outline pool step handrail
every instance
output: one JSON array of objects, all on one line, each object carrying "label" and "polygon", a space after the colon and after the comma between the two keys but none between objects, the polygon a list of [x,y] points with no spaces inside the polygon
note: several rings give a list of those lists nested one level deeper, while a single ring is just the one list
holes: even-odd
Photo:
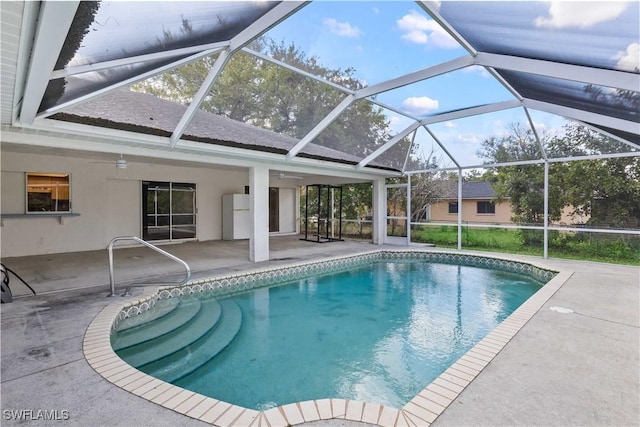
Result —
[{"label": "pool step handrail", "polygon": [[[179,286],[183,285],[188,282],[191,276],[191,271],[189,266],[186,262],[179,258],[136,236],[118,236],[111,240],[107,247],[109,260],[110,291],[111,291],[109,296],[112,297],[116,295],[115,290],[114,264],[113,257],[113,246],[116,241],[127,240],[134,241],[151,249],[163,255],[180,264],[185,268],[186,274],[184,279],[176,284],[172,282],[168,284],[175,284]],[[153,283],[157,285],[159,283]],[[127,293],[125,290],[125,296]]]}]

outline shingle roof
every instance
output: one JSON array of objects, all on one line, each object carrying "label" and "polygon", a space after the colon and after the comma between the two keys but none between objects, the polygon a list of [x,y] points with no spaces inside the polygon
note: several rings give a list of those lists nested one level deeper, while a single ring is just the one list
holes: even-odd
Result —
[{"label": "shingle roof", "polygon": [[[495,197],[495,193],[490,183],[482,181],[471,181],[462,183],[462,199],[492,199]],[[458,195],[458,191],[457,184],[451,186],[450,192],[441,199],[457,199]]]},{"label": "shingle roof", "polygon": [[[52,119],[168,137],[170,136],[187,108],[186,106],[147,94],[120,89],[51,116]],[[298,143],[298,139],[244,123],[222,116],[199,110],[183,135],[183,139],[212,144],[237,147],[275,153],[285,154]],[[356,165],[361,159],[347,153],[313,144],[307,144],[299,155],[303,157]],[[390,168],[372,162],[368,166],[386,169]]]}]

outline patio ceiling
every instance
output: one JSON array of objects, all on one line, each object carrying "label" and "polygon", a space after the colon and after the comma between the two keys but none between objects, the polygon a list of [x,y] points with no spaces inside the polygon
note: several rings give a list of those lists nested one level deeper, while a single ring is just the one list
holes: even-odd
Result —
[{"label": "patio ceiling", "polygon": [[[342,93],[342,100],[282,154],[282,162],[294,164],[339,117],[360,102],[371,103],[385,112],[390,121],[400,122],[384,143],[364,142],[364,150],[347,152],[355,171],[385,163],[384,154],[394,146],[411,156],[420,145],[438,151],[447,159],[439,166],[457,168],[478,166],[474,160],[464,157],[455,141],[448,139],[438,127],[475,117],[493,121],[498,113],[514,110],[537,136],[543,131],[536,114],[555,115],[583,124],[616,139],[620,145],[600,156],[638,155],[640,145],[639,2],[589,2],[578,6],[592,11],[574,18],[557,2],[331,2],[332,11],[343,19],[327,18],[316,2],[103,2],[92,8],[92,2],[49,1],[25,4],[21,22],[3,2],[3,26],[13,23],[21,41],[15,43],[16,72],[11,87],[12,105],[3,104],[3,125],[51,128],[52,115],[68,113],[100,97],[190,63],[212,56],[216,58],[200,87],[163,140],[167,150],[193,144],[187,137],[204,101],[231,60],[240,54],[290,70]],[[279,36],[311,16],[362,37],[355,25],[349,26],[347,9],[361,8],[363,14],[390,4],[409,13],[387,21],[399,32],[410,22],[419,22],[401,39],[419,41],[421,24],[432,29],[429,38],[440,37],[448,44],[449,58],[432,64],[426,57],[419,69],[410,69],[381,53],[370,66],[386,70],[383,80],[363,80],[360,88],[354,90],[336,81],[331,81],[249,47],[260,36]],[[445,77],[452,86],[478,70],[483,74],[482,84],[492,84],[502,96],[489,97],[487,102],[459,101],[452,110],[437,109],[417,111],[410,103],[395,102],[393,95],[405,90],[404,100],[433,101],[434,85],[440,85]],[[3,95],[9,94],[7,75],[3,73]],[[3,69],[10,49],[3,41]],[[400,52],[409,47],[398,38],[395,45]],[[412,173],[409,163],[393,168]],[[186,19],[193,31],[180,33]],[[311,49],[306,54],[324,59]],[[406,59],[415,54],[407,49]],[[401,146],[409,137],[413,143]],[[547,157],[542,149],[540,161]]]}]

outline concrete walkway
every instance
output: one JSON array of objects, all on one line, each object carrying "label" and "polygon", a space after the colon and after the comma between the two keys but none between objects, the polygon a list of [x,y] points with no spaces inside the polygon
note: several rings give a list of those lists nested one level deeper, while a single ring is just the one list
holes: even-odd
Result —
[{"label": "concrete walkway", "polygon": [[[511,256],[523,260],[533,260],[549,268],[575,272],[565,284],[444,412],[433,425],[492,425],[623,426],[640,425],[640,328],[640,269],[636,267]],[[43,418],[42,409],[58,417],[60,421],[34,420],[25,425],[129,426],[150,425],[205,425],[139,398],[110,384],[90,368],[82,355],[82,341],[86,328],[99,311],[115,299],[105,297],[109,286],[105,251],[95,252],[6,259],[2,260],[32,285],[42,295],[19,298],[1,308],[1,392],[2,425],[17,425],[19,414],[24,419]],[[381,247],[361,242],[309,243],[290,237],[271,239],[272,261],[256,264],[247,261],[248,247],[247,242],[210,242],[165,246],[166,250],[189,261],[195,278],[247,269],[372,250]],[[156,280],[167,275],[179,281],[181,266],[168,264],[144,248],[118,249],[116,257],[116,275],[120,284]],[[315,426],[353,426],[359,424],[338,420],[309,423]],[[24,294],[18,281],[12,278],[12,290]],[[560,313],[556,307],[572,309],[573,313]]]}]

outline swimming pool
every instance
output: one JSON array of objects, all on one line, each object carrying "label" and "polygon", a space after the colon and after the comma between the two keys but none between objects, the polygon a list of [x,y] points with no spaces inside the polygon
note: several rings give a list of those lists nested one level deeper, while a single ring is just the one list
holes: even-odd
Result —
[{"label": "swimming pool", "polygon": [[[351,256],[332,258],[199,280],[179,288],[172,287],[146,288],[144,295],[109,305],[97,316],[86,331],[83,346],[85,358],[92,368],[109,382],[140,397],[193,418],[220,426],[272,425],[293,425],[321,419],[344,419],[386,426],[407,425],[426,425],[434,420],[501,350],[570,276],[569,272],[556,272],[535,265],[535,261],[521,261],[517,256],[508,258],[488,257],[445,251],[381,250],[366,252]],[[322,274],[354,269],[365,263],[375,262],[385,258],[393,261],[411,259],[448,264],[496,268],[505,272],[523,273],[547,283],[501,323],[401,408],[359,400],[328,398],[298,402],[264,410],[256,410],[233,404],[173,385],[148,375],[123,361],[112,349],[110,338],[120,325],[145,320],[156,308],[167,311],[166,305],[176,297],[212,291],[217,299],[241,291],[264,288],[279,282],[310,278]],[[262,387],[263,377],[255,379],[252,387]]]},{"label": "swimming pool", "polygon": [[[543,282],[520,273],[469,265],[457,265],[429,262],[419,259],[390,259],[386,258],[352,266],[347,270],[295,279],[275,286],[258,288],[217,299],[211,291],[170,300],[172,305],[157,308],[157,320],[140,324],[137,318],[122,322],[112,338],[113,346],[124,360],[144,372],[187,389],[241,406],[262,410],[298,401],[332,397],[371,402],[397,407],[403,406],[541,287]],[[261,387],[253,387],[256,378],[263,379]]]}]

